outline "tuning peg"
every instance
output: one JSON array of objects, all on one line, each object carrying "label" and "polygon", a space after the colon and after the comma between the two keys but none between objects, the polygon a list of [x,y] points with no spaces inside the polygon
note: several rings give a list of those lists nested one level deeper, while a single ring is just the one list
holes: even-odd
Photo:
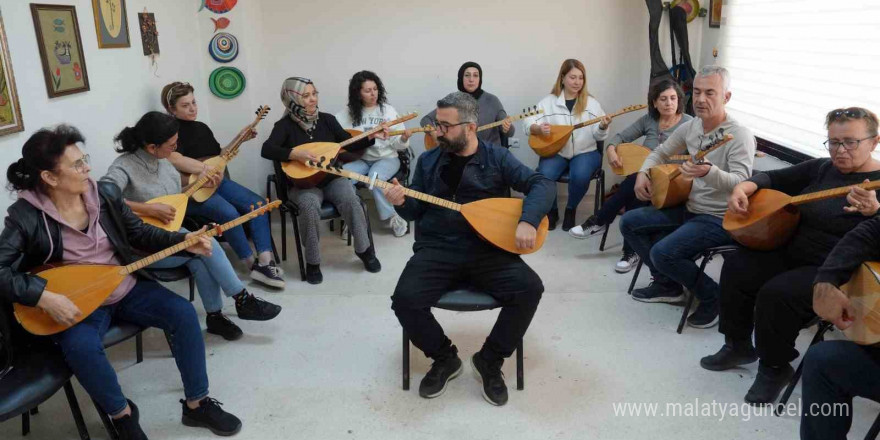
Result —
[{"label": "tuning peg", "polygon": [[262,201],[258,201],[257,204],[258,208],[262,207],[262,203],[263,203]]},{"label": "tuning peg", "polygon": [[269,204],[271,204],[271,202],[268,196],[266,199],[266,203]]},{"label": "tuning peg", "polygon": [[315,164],[312,160],[308,160],[306,163],[310,166],[315,166]]},{"label": "tuning peg", "polygon": [[252,203],[250,206],[250,211],[254,211],[254,206]]}]

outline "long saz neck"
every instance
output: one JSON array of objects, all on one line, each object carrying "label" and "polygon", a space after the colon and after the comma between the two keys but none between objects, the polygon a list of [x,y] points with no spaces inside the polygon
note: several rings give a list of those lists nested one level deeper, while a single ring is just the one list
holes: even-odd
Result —
[{"label": "long saz neck", "polygon": [[873,190],[880,189],[880,179],[866,183],[834,188],[826,190],[805,194],[793,197],[790,202],[791,204],[796,205],[812,202],[825,200],[827,199],[846,196],[853,186],[868,190]]},{"label": "long saz neck", "polygon": [[190,197],[203,187],[212,177],[221,171],[222,167],[214,167],[211,171],[200,178],[190,186],[191,187],[184,192],[188,199]]},{"label": "long saz neck", "polygon": [[[449,209],[456,211],[460,211],[462,205],[448,200],[433,196],[404,187],[404,192],[406,196]],[[369,185],[371,182],[371,178],[367,176],[355,173],[349,171],[330,168],[316,167],[322,171],[358,181]],[[391,183],[377,179],[371,183],[375,186],[383,189],[393,187]]]}]

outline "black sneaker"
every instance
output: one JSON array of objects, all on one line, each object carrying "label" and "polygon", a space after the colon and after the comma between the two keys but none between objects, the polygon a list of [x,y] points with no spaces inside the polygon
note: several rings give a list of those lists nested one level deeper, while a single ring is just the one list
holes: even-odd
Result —
[{"label": "black sneaker", "polygon": [[207,428],[217,435],[222,436],[230,436],[237,433],[241,430],[242,422],[235,416],[221,409],[222,403],[210,397],[206,397],[200,403],[198,408],[194,409],[190,409],[187,405],[185,400],[181,399],[182,409],[182,423],[186,426]]},{"label": "black sneaker", "polygon": [[547,215],[549,222],[548,230],[555,230],[556,228],[559,217],[558,216],[558,210],[555,206]]},{"label": "black sneaker", "polygon": [[482,385],[482,393],[485,400],[491,404],[497,406],[501,406],[506,404],[508,400],[508,392],[504,380],[504,376],[501,370],[502,361],[491,364],[483,359],[479,351],[471,357],[471,364],[475,377]]},{"label": "black sneaker", "polygon": [[220,312],[216,312],[214,313],[208,313],[206,317],[207,332],[218,335],[229,341],[239,340],[243,334],[242,330],[224,315]]},{"label": "black sneaker", "polygon": [[139,425],[139,411],[136,405],[130,400],[126,400],[131,411],[131,414],[117,419],[112,420],[113,425],[117,433],[119,440],[147,440],[148,438]]},{"label": "black sneaker", "polygon": [[688,316],[687,321],[688,325],[695,328],[709,328],[715,326],[719,321],[719,301],[716,300],[709,303],[702,301],[701,300],[697,308],[692,314]]},{"label": "black sneaker", "polygon": [[316,285],[322,283],[323,279],[322,273],[320,269],[320,265],[313,265],[306,263],[306,281],[310,284]]},{"label": "black sneaker", "polygon": [[424,398],[434,398],[442,395],[445,391],[449,381],[459,376],[462,371],[462,360],[457,356],[457,351],[451,357],[441,360],[434,360],[431,368],[420,383],[419,390],[419,395]]},{"label": "black sneaker", "polygon": [[381,265],[379,261],[376,257],[374,248],[372,245],[362,253],[355,253],[362,261],[366,270],[372,273],[378,273],[381,269]]},{"label": "black sneaker", "polygon": [[752,363],[758,360],[758,358],[754,348],[750,342],[746,343],[737,343],[730,341],[725,343],[719,351],[713,355],[703,357],[700,361],[700,365],[705,369],[713,371],[724,371],[735,367]]},{"label": "black sneaker", "polygon": [[261,265],[256,261],[251,268],[250,277],[254,280],[268,286],[278,288],[285,288],[285,283],[281,275],[280,269],[273,261],[266,265]]},{"label": "black sneaker", "polygon": [[271,320],[279,314],[281,310],[281,306],[276,305],[256,297],[245,290],[243,293],[235,296],[245,295],[242,299],[236,298],[236,310],[240,319],[247,320],[264,321]]},{"label": "black sneaker", "polygon": [[682,302],[685,298],[681,285],[673,282],[666,283],[660,282],[655,280],[651,282],[649,286],[633,290],[632,294],[632,298],[638,301],[652,303],[656,302],[675,303]]},{"label": "black sneaker", "polygon": [[597,218],[594,214],[583,223],[583,224],[572,227],[568,231],[572,237],[580,239],[586,239],[603,234],[607,227],[608,226],[601,226],[597,225]]},{"label": "black sneaker", "polygon": [[758,406],[772,404],[776,401],[780,393],[788,383],[794,372],[791,366],[787,364],[774,368],[760,361],[758,369],[758,373],[754,382],[748,391],[745,397],[745,401],[750,404]]}]

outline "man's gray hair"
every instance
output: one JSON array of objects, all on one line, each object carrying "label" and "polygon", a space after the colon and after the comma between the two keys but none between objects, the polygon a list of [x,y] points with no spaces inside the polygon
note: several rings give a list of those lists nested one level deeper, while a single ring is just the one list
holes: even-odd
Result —
[{"label": "man's gray hair", "polygon": [[459,118],[459,122],[477,123],[478,119],[479,108],[476,99],[469,94],[460,91],[458,92],[454,92],[447,95],[437,102],[437,108],[455,108],[458,112]]},{"label": "man's gray hair", "polygon": [[729,71],[725,68],[721,66],[717,65],[707,65],[703,66],[697,76],[707,76],[718,75],[721,77],[723,85],[723,92],[726,92],[730,90],[730,75]]}]

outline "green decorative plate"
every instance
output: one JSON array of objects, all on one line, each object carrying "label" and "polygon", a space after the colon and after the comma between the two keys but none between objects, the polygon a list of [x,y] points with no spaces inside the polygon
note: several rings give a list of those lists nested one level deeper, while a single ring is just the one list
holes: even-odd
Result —
[{"label": "green decorative plate", "polygon": [[233,67],[224,66],[216,69],[212,72],[209,78],[209,87],[212,93],[216,96],[223,99],[231,99],[237,97],[243,92],[246,82],[245,78],[241,71]]}]

